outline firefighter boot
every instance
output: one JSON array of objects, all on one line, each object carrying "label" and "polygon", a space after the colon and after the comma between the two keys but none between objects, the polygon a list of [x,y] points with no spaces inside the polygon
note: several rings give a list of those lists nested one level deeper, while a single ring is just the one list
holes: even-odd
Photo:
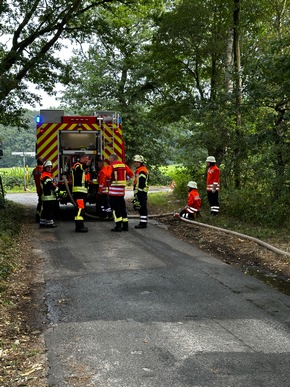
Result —
[{"label": "firefighter boot", "polygon": [[126,221],[122,223],[122,231],[128,231],[128,221]]},{"label": "firefighter boot", "polygon": [[82,220],[76,220],[75,223],[76,225],[75,230],[76,232],[80,232],[83,233],[88,232],[88,228],[86,227],[85,226]]},{"label": "firefighter boot", "polygon": [[122,230],[122,221],[118,221],[113,229],[111,229],[111,231],[116,232],[121,232]]},{"label": "firefighter boot", "polygon": [[135,229],[140,229],[147,228],[147,222],[140,222],[139,224],[135,226]]}]

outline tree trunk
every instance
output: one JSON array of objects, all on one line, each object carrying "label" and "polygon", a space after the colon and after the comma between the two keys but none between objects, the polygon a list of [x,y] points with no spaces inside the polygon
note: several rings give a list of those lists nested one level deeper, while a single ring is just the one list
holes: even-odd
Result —
[{"label": "tree trunk", "polygon": [[234,167],[235,181],[235,187],[240,189],[241,185],[241,177],[240,162],[243,156],[243,151],[241,147],[241,121],[241,109],[242,99],[241,94],[242,86],[241,71],[240,73],[241,67],[240,44],[240,35],[239,31],[240,25],[240,0],[234,0],[233,23],[234,26],[233,31],[233,41],[234,63],[235,82],[234,83],[235,92],[236,100],[235,98],[236,116],[236,134],[235,155]]}]

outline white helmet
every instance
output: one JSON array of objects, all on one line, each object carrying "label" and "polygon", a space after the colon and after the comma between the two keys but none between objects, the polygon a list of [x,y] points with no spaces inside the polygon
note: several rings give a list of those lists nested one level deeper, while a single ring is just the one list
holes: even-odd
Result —
[{"label": "white helmet", "polygon": [[51,166],[51,168],[53,164],[52,163],[50,160],[48,160],[44,162],[43,167],[44,168]]},{"label": "white helmet", "polygon": [[197,183],[194,181],[189,181],[187,185],[187,187],[188,187],[192,188],[197,189]]},{"label": "white helmet", "polygon": [[206,162],[211,162],[216,163],[216,160],[214,156],[208,156],[206,160]]},{"label": "white helmet", "polygon": [[133,161],[138,162],[144,163],[144,157],[140,155],[135,155],[133,159]]}]

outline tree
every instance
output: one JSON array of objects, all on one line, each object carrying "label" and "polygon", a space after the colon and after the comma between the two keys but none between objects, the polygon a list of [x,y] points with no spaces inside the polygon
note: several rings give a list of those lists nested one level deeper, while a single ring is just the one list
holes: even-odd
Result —
[{"label": "tree", "polygon": [[28,91],[27,82],[32,82],[47,92],[52,93],[53,87],[59,78],[60,72],[64,70],[65,64],[56,56],[63,44],[60,38],[67,38],[72,40],[86,36],[90,31],[90,23],[94,24],[98,17],[98,12],[91,13],[93,9],[109,8],[122,4],[134,5],[134,0],[125,1],[102,0],[56,0],[16,0],[12,2],[1,2],[0,9],[1,23],[0,32],[1,36],[0,51],[0,119],[2,124],[8,124],[23,125],[23,103],[32,104],[40,99],[38,96]]},{"label": "tree", "polygon": [[151,103],[148,97],[152,86],[147,80],[150,69],[148,61],[148,45],[151,41],[154,28],[154,19],[162,8],[162,3],[154,0],[145,5],[141,3],[133,9],[129,10],[125,7],[118,7],[118,11],[113,14],[104,10],[100,13],[99,21],[94,26],[94,33],[91,45],[87,53],[79,52],[72,59],[70,63],[71,67],[64,80],[67,85],[62,101],[76,112],[87,113],[97,110],[117,110],[122,116],[127,155],[129,159],[136,153],[141,153],[149,162],[160,163],[164,158],[165,149],[162,130],[157,120],[147,118]]},{"label": "tree", "polygon": [[188,123],[186,127],[188,131],[187,146],[195,152],[199,148],[203,150],[204,154],[208,152],[215,155],[219,162],[223,159],[230,137],[233,125],[231,115],[233,115],[233,106],[229,102],[229,85],[226,62],[232,55],[233,47],[231,47],[231,56],[228,55],[229,30],[233,29],[232,12],[232,1],[219,1],[183,0],[165,14],[159,21],[159,27],[152,46],[152,60],[154,64],[155,87],[154,109],[156,114],[162,112],[161,116],[170,121],[184,126],[184,120],[186,116]]},{"label": "tree", "polygon": [[249,54],[245,61],[245,67],[244,71],[246,76],[245,89],[247,102],[253,112],[256,131],[252,137],[255,143],[251,153],[255,160],[255,169],[264,170],[267,164],[267,174],[258,174],[260,182],[263,178],[263,185],[272,199],[279,200],[288,197],[290,172],[289,168],[290,162],[289,152],[290,130],[290,74],[289,69],[290,57],[289,22],[290,12],[285,0],[273,2],[261,2],[260,14],[258,14],[259,24],[256,23],[256,31],[249,35],[247,43],[250,47]]},{"label": "tree", "polygon": [[[35,117],[38,113],[34,111],[27,111],[24,118],[30,123],[28,129],[18,128],[10,126],[4,126],[0,124],[0,138],[3,142],[3,156],[0,163],[1,167],[23,166],[23,158],[12,154],[12,152],[35,152],[36,132],[36,128]],[[33,166],[35,163],[35,157],[31,156],[26,156],[26,164],[29,166]]]}]

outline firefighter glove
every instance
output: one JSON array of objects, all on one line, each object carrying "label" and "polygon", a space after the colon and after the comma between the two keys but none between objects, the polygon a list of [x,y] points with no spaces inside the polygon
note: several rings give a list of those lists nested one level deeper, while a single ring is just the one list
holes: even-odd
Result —
[{"label": "firefighter glove", "polygon": [[139,211],[141,209],[141,205],[140,202],[139,202],[137,197],[134,197],[133,202],[132,200],[134,210],[137,211]]},{"label": "firefighter glove", "polygon": [[59,191],[58,193],[58,197],[61,198],[66,198],[67,196],[67,192],[65,191]]}]

